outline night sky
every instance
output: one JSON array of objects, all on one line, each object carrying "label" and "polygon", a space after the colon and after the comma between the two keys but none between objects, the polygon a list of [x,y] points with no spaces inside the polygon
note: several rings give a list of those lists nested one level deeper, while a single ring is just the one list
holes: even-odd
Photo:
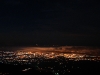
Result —
[{"label": "night sky", "polygon": [[99,0],[76,0],[53,0],[0,0],[0,46],[32,46],[36,44],[41,45],[70,45],[91,46],[100,46],[100,4]]}]

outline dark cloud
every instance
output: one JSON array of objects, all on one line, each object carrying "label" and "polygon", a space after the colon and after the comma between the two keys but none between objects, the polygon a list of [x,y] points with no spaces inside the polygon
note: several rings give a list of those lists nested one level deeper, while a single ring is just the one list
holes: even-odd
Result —
[{"label": "dark cloud", "polygon": [[20,0],[4,0],[4,4],[9,5],[17,5],[21,4]]},{"label": "dark cloud", "polygon": [[76,0],[58,1],[51,1],[41,0],[43,1],[37,0],[38,1],[34,0],[3,0],[5,1],[1,1],[0,8],[1,9],[0,12],[0,41],[4,44],[6,44],[6,40],[8,42],[7,44],[11,43],[12,44],[26,44],[40,43],[43,44],[54,44],[52,43],[61,44],[73,44],[77,43],[81,45],[82,44],[88,44],[86,45],[92,44],[96,45],[99,43],[100,31],[100,21],[99,23],[100,15],[100,11],[99,6],[100,8],[99,2],[95,1],[83,0]]}]

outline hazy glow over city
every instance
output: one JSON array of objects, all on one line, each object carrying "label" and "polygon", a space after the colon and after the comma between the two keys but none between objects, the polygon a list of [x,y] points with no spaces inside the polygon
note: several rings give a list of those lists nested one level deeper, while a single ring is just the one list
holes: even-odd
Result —
[{"label": "hazy glow over city", "polygon": [[[88,47],[86,47],[82,46],[84,47],[80,47],[74,46],[76,47],[70,46],[62,46],[60,47],[21,47],[17,48],[15,47],[11,48],[10,52],[9,50],[3,51],[3,56],[15,56],[13,55],[17,56],[13,58],[11,57],[12,58],[7,57],[4,59],[16,59],[14,60],[20,59],[24,59],[29,58],[40,57],[38,58],[43,57],[47,59],[50,58],[55,58],[60,56],[61,57],[69,58],[70,60],[70,58],[74,59],[72,58],[81,59],[83,60],[84,58],[91,57],[95,57],[99,59],[100,55],[100,53],[99,48],[95,48],[95,49]],[[1,51],[1,57],[2,55],[2,49]]]},{"label": "hazy glow over city", "polygon": [[62,53],[67,53],[80,54],[94,55],[100,55],[100,48],[94,48],[96,49],[89,47],[84,47],[86,46],[81,47],[75,46],[77,47],[69,46],[63,46],[59,47],[22,47],[17,49],[16,51],[20,51],[33,52],[45,52],[43,53],[48,52]]}]

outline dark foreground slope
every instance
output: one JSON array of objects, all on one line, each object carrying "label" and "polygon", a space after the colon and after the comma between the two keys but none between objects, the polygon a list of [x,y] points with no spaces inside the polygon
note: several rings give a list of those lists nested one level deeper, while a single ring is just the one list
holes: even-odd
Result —
[{"label": "dark foreground slope", "polygon": [[[91,74],[98,75],[100,74],[100,61],[90,61],[86,60],[82,61],[84,60],[80,61],[76,61],[70,60],[67,62],[62,63],[64,64],[59,65],[56,63],[52,62],[48,63],[50,62],[42,63],[40,64],[41,68],[39,68],[35,65],[33,64],[27,65],[23,64],[25,65],[22,65],[18,64],[20,65],[8,64],[0,64],[0,75],[21,75],[19,74],[24,75],[74,75],[79,74],[77,75],[82,74],[89,74],[87,75]],[[43,67],[50,67],[50,64],[54,65],[54,68],[52,69],[47,69]],[[66,68],[65,66],[66,64]]]}]

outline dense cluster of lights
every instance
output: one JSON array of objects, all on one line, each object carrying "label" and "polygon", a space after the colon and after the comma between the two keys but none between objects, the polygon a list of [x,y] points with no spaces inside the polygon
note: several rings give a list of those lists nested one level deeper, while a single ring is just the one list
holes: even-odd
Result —
[{"label": "dense cluster of lights", "polygon": [[68,59],[71,60],[100,60],[100,56],[95,56],[83,54],[67,53],[63,53],[51,52],[32,52],[20,51],[16,52],[8,51],[1,51],[0,54],[0,62],[4,61],[13,62],[17,61],[20,62],[20,61],[27,62],[30,60],[32,62],[36,61],[37,59],[34,58],[38,58],[51,59],[53,59],[59,57],[63,57]]},{"label": "dense cluster of lights", "polygon": [[[34,63],[35,63],[35,68],[39,70],[41,72],[45,70],[46,71],[50,71],[55,75],[60,75],[60,73],[63,74],[67,73],[66,72],[70,73],[72,69],[80,69],[80,67],[78,66],[73,66],[73,63],[77,61],[81,61],[85,60],[90,61],[95,61],[99,62],[100,58],[100,56],[96,56],[83,54],[67,53],[51,52],[32,52],[28,51],[30,52],[24,51],[18,51],[14,52],[10,51],[0,51],[0,63],[10,64],[17,65],[19,64],[24,65],[26,64],[31,65]],[[29,68],[22,69],[22,72],[29,71],[27,70],[33,69],[29,67]],[[72,65],[69,66],[71,67],[68,67],[69,61],[71,61]],[[53,63],[55,64],[50,64]],[[44,62],[44,66],[43,64]],[[49,65],[46,65],[47,64]]]}]

